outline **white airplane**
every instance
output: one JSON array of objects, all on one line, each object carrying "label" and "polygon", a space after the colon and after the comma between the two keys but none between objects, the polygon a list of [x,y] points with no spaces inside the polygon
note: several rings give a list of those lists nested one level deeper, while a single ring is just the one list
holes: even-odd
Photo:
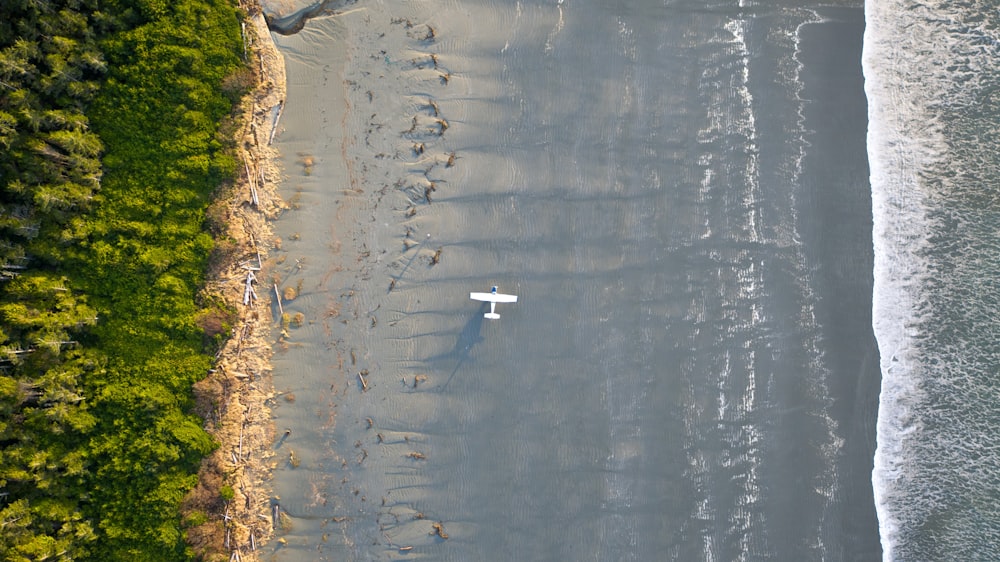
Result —
[{"label": "white airplane", "polygon": [[482,301],[491,303],[490,312],[484,314],[484,317],[490,319],[497,319],[501,316],[495,313],[495,307],[497,302],[508,303],[512,303],[516,302],[518,297],[514,295],[500,294],[497,286],[493,286],[490,293],[475,292],[469,293],[472,300]]}]

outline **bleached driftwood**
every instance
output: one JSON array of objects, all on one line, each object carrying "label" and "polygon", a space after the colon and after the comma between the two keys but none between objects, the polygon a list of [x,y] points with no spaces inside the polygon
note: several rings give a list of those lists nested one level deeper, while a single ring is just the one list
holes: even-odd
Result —
[{"label": "bleached driftwood", "polygon": [[252,299],[258,298],[252,285],[256,278],[254,275],[252,270],[248,271],[248,272],[245,284],[244,298],[243,301],[244,305],[249,305]]},{"label": "bleached driftwood", "polygon": [[243,46],[243,59],[245,63],[248,59],[248,44],[246,30],[246,22],[241,22],[241,35]]},{"label": "bleached driftwood", "polygon": [[283,317],[284,313],[283,310],[282,299],[277,283],[274,283],[274,290],[276,297],[277,303],[279,308],[279,312]]},{"label": "bleached driftwood", "polygon": [[245,156],[243,159],[248,180],[249,189],[250,191],[252,204],[256,207],[259,207],[259,200],[257,192],[255,178],[250,169],[249,164]]},{"label": "bleached driftwood", "polygon": [[273,121],[270,135],[268,145],[271,145],[272,143],[278,128],[278,124],[283,110],[283,100],[277,104],[277,113]]}]

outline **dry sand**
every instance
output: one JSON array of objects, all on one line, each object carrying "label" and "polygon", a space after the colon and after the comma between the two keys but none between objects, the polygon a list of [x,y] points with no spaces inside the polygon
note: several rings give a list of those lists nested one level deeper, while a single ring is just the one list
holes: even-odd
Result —
[{"label": "dry sand", "polygon": [[[243,101],[237,133],[240,141],[238,151],[244,171],[236,183],[221,191],[211,212],[228,226],[226,237],[233,245],[215,259],[205,293],[236,312],[230,337],[217,356],[216,369],[195,386],[196,403],[208,430],[220,445],[202,464],[198,485],[184,501],[189,541],[202,560],[258,560],[261,545],[271,539],[279,516],[274,513],[268,486],[273,465],[274,430],[270,408],[275,397],[270,369],[273,339],[268,256],[274,242],[270,223],[285,206],[276,192],[280,176],[276,151],[270,144],[276,124],[275,111],[285,100],[285,70],[282,55],[277,51],[256,0],[247,0],[240,5],[248,19],[243,31],[256,87]],[[246,302],[249,276],[255,294]],[[231,487],[232,498],[224,501]]]}]

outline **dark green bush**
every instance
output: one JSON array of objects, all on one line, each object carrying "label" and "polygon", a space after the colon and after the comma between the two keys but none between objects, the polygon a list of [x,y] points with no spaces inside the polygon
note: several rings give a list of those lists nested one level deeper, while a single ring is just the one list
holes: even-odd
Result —
[{"label": "dark green bush", "polygon": [[0,559],[182,560],[190,558],[179,512],[182,497],[195,484],[198,461],[215,446],[192,411],[191,387],[211,366],[203,344],[228,330],[225,311],[200,307],[196,298],[214,242],[203,229],[211,193],[237,169],[218,130],[244,89],[237,10],[223,0],[108,0],[50,0],[46,2],[4,2],[0,22],[0,493]]}]

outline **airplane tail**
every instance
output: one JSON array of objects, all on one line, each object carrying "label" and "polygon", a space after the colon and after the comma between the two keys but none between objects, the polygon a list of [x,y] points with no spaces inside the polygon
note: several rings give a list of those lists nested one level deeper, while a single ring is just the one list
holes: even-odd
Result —
[{"label": "airplane tail", "polygon": [[485,312],[484,317],[488,319],[499,319],[500,315],[496,313],[486,313]]}]

